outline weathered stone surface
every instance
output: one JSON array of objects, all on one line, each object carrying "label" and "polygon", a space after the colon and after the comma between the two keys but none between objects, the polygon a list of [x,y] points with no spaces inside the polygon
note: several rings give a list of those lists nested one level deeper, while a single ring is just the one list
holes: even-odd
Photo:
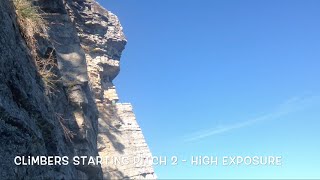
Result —
[{"label": "weathered stone surface", "polygon": [[137,123],[130,104],[124,104],[116,103],[119,99],[112,81],[118,74],[120,70],[120,58],[126,44],[126,40],[119,21],[115,15],[103,8],[93,0],[38,0],[33,3],[41,8],[48,23],[48,38],[37,37],[40,54],[44,56],[50,51],[54,52],[54,57],[58,67],[54,70],[60,80],[55,84],[55,89],[52,94],[48,94],[24,40],[21,35],[16,20],[15,13],[11,0],[1,0],[0,5],[0,121],[0,155],[5,158],[0,160],[0,179],[52,179],[91,179],[114,178],[151,179],[156,178],[152,166],[148,164],[135,164],[131,163],[125,166],[116,166],[104,164],[102,166],[92,165],[75,166],[71,164],[64,166],[14,166],[13,161],[14,157],[18,155],[25,156],[50,155],[71,157],[76,156],[126,156],[131,160],[141,154],[143,158],[149,158],[151,154],[145,141],[141,130]]},{"label": "weathered stone surface", "polygon": [[[64,156],[72,156],[72,149],[68,148],[67,144],[64,139],[62,130],[55,116],[55,112],[50,101],[45,93],[41,79],[37,73],[33,60],[30,55],[25,43],[20,34],[18,26],[15,20],[15,15],[12,2],[8,0],[2,0],[0,3],[0,94],[0,151],[1,158],[0,163],[0,175],[1,179],[20,179],[23,177],[27,179],[47,179],[51,177],[70,179],[77,176],[75,167],[70,165],[66,166],[15,166],[13,159],[16,155],[23,156],[54,155]],[[61,105],[65,105],[62,99]]]},{"label": "weathered stone surface", "polygon": [[103,164],[102,169],[104,178],[121,178],[144,179],[142,178],[152,179],[156,178],[153,168],[150,164],[138,164],[133,162],[133,158],[139,156],[146,159],[152,156],[142,134],[141,130],[137,123],[130,104],[115,104],[119,99],[112,81],[118,75],[120,68],[119,63],[122,52],[126,44],[126,40],[119,21],[115,15],[104,9],[97,2],[86,0],[88,1],[74,2],[69,4],[70,9],[69,11],[74,17],[74,21],[76,25],[82,46],[87,48],[86,53],[86,58],[88,66],[89,80],[91,86],[94,92],[99,114],[98,146],[99,156],[117,157],[122,156],[130,159],[130,164],[119,166],[115,166],[111,164]]},{"label": "weathered stone surface", "polygon": [[[114,105],[105,106],[101,105],[99,108],[103,115],[99,120],[98,148],[100,156],[106,156],[110,157],[110,162],[103,167],[104,176],[106,178],[119,178],[142,179],[156,179],[152,165],[152,156],[142,133],[141,129],[137,123],[131,104],[127,103],[118,103]],[[118,163],[112,161],[116,159],[123,160],[125,157],[128,163],[122,161]]]}]

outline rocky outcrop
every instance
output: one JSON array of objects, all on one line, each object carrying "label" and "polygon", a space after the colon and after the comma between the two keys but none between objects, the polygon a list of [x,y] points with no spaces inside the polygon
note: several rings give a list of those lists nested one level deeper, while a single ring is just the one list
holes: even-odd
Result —
[{"label": "rocky outcrop", "polygon": [[[103,114],[99,120],[98,148],[100,156],[109,157],[110,163],[103,165],[104,178],[120,178],[127,177],[131,179],[155,179],[156,177],[152,166],[151,157],[152,156],[144,138],[141,130],[135,118],[131,104],[127,103],[118,103],[114,105],[103,105],[99,108]],[[127,158],[127,163],[125,162],[116,163],[117,158],[120,162],[123,158]]]},{"label": "rocky outcrop", "polygon": [[136,121],[130,104],[124,104],[116,103],[119,99],[114,85],[112,81],[118,74],[120,70],[120,60],[121,54],[127,42],[123,33],[122,28],[118,19],[114,14],[102,8],[99,4],[94,1],[83,1],[79,2],[71,2],[68,7],[69,13],[75,22],[80,40],[81,46],[86,50],[85,53],[88,66],[89,80],[94,96],[95,102],[98,108],[99,113],[98,126],[98,150],[100,155],[104,157],[127,157],[132,160],[130,164],[117,166],[114,164],[103,164],[102,167],[104,178],[122,178],[126,177],[131,178],[155,178],[153,167],[149,164],[145,164],[143,167],[137,163],[133,163],[132,159],[138,155],[143,154],[141,159],[151,157],[151,154],[143,137],[141,130]]},{"label": "rocky outcrop", "polygon": [[[33,5],[40,7],[43,12],[43,17],[48,23],[48,38],[36,37],[38,45],[38,54],[45,57],[48,52],[52,52],[57,66],[54,70],[59,79],[55,84],[54,91],[48,94],[42,78],[37,70],[35,62],[20,32],[12,2],[8,0],[1,0],[0,5],[0,134],[0,154],[3,158],[0,162],[0,176],[4,179],[22,179],[43,179],[47,178],[64,179],[113,179],[117,178],[148,179],[156,178],[151,164],[132,163],[133,158],[139,156],[143,159],[149,158],[151,154],[136,120],[130,104],[116,103],[119,99],[112,81],[120,71],[119,60],[127,42],[118,19],[115,15],[103,8],[93,0],[50,0],[36,0]],[[76,166],[72,164],[51,166],[16,166],[13,161],[15,156],[90,156],[127,157],[131,163],[120,166],[113,164],[102,163],[102,165],[82,165]]]}]

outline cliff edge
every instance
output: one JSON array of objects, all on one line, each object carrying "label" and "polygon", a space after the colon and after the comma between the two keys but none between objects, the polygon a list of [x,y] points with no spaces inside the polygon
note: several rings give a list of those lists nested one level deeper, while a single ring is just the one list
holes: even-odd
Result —
[{"label": "cliff edge", "polygon": [[[134,163],[134,158],[139,157],[146,160],[152,156],[135,117],[131,104],[127,103],[118,103],[119,99],[113,82],[120,70],[120,58],[127,42],[118,19],[115,15],[105,9],[93,0],[37,0],[31,1],[32,8],[39,12],[44,23],[42,31],[35,31],[33,26],[26,26],[31,20],[26,16],[20,17],[23,11],[18,8],[18,4],[28,0],[1,0],[0,5],[0,154],[0,175],[1,179],[118,179],[122,178],[139,179],[152,179],[156,178],[152,165],[148,163]],[[108,163],[96,164],[85,163],[81,165],[72,164],[47,166],[31,165],[16,165],[14,161],[16,156],[25,157],[47,156],[71,157],[78,156],[120,158],[126,157],[129,163],[123,164]]]}]

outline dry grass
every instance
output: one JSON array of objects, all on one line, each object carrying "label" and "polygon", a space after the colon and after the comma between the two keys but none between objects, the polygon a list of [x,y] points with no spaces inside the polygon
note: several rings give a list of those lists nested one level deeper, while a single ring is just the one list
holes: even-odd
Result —
[{"label": "dry grass", "polygon": [[31,20],[31,21],[36,23],[37,24],[33,24],[37,27],[39,27],[39,23],[41,23],[44,21],[39,13],[39,9],[35,6],[33,6],[31,1],[29,0],[13,0],[13,2],[15,6],[16,12],[19,18],[23,19],[27,19]]},{"label": "dry grass", "polygon": [[72,142],[72,138],[76,135],[71,131],[70,131],[68,127],[64,124],[66,124],[65,120],[62,116],[61,114],[56,113],[56,116],[63,130],[64,135],[67,141],[68,140],[70,142]]},{"label": "dry grass", "polygon": [[16,12],[18,22],[21,33],[24,38],[34,60],[37,66],[38,71],[42,78],[44,82],[46,89],[47,93],[52,93],[55,89],[55,85],[57,81],[57,76],[53,73],[53,69],[56,65],[54,62],[54,58],[51,51],[50,57],[45,59],[38,56],[37,51],[38,47],[36,38],[35,37],[36,35],[40,36],[44,38],[48,38],[47,32],[48,28],[47,23],[43,18],[42,13],[39,7],[33,6],[31,0],[12,0],[14,4]]},{"label": "dry grass", "polygon": [[36,57],[36,61],[38,72],[40,75],[41,76],[46,88],[47,94],[50,94],[57,90],[56,85],[56,83],[60,80],[53,70],[55,68],[57,68],[57,65],[54,60],[53,52],[51,52],[48,58],[42,58]]},{"label": "dry grass", "polygon": [[25,39],[27,44],[31,51],[31,54],[35,57],[37,56],[36,52],[37,46],[36,40],[33,36],[38,35],[45,37],[47,36],[47,24],[45,20],[43,18],[41,14],[41,10],[37,7],[32,5],[32,2],[29,0],[13,0],[14,5],[16,10],[17,18],[18,23],[22,34]]}]

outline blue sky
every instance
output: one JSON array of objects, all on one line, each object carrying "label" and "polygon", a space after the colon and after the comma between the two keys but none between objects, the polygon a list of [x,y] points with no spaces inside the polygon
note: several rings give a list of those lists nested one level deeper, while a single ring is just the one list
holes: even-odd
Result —
[{"label": "blue sky", "polygon": [[193,155],[231,156],[262,155],[278,155],[283,157],[283,165],[275,167],[252,166],[224,167],[192,166],[188,164],[180,164],[176,166],[156,166],[155,170],[160,179],[175,178],[320,178],[320,143],[319,139],[320,135],[320,82],[320,1],[286,0],[269,1],[195,0],[129,0],[99,0],[101,4],[119,17],[127,37],[128,43],[121,59],[121,72],[115,81],[121,101],[132,103],[138,120],[153,155],[158,156],[169,156],[176,155],[180,158],[188,158]]}]

